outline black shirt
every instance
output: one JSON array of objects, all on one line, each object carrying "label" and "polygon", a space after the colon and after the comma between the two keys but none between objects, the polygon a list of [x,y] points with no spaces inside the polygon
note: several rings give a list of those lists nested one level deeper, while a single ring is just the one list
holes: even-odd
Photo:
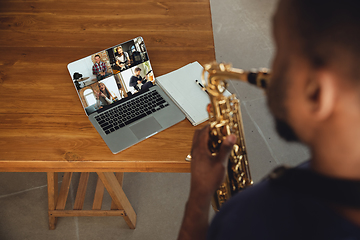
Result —
[{"label": "black shirt", "polygon": [[257,240],[272,239],[276,240],[303,239],[350,240],[360,239],[360,228],[340,215],[323,202],[313,196],[295,191],[288,190],[275,184],[270,180],[265,180],[242,191],[227,201],[222,207],[213,220],[209,229],[207,239],[212,240],[224,239],[229,240],[236,239]]}]

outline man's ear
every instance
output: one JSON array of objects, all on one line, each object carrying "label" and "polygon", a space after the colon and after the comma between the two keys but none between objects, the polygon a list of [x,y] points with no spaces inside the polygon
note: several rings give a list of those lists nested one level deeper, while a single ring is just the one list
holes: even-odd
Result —
[{"label": "man's ear", "polygon": [[334,108],[336,93],[336,81],[335,77],[331,72],[324,70],[318,70],[311,75],[306,83],[305,88],[305,93],[306,101],[308,105],[310,112],[315,119],[320,120],[324,120],[331,115]]}]

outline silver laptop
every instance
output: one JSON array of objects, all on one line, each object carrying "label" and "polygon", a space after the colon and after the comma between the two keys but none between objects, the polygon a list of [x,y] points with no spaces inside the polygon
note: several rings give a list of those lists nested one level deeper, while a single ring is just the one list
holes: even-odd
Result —
[{"label": "silver laptop", "polygon": [[68,69],[86,114],[111,151],[115,154],[183,120],[185,117],[181,111],[156,83],[155,75],[152,69],[144,41],[142,37],[138,37],[68,64]]}]

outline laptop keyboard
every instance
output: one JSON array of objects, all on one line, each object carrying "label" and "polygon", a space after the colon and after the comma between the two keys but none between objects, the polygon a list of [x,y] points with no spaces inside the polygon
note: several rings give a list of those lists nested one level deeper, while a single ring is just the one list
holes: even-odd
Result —
[{"label": "laptop keyboard", "polygon": [[150,91],[145,93],[138,97],[134,98],[108,110],[102,113],[95,117],[96,120],[99,124],[105,133],[105,134],[109,134],[121,128],[134,122],[166,107],[170,105],[162,98],[162,96],[156,91]]}]

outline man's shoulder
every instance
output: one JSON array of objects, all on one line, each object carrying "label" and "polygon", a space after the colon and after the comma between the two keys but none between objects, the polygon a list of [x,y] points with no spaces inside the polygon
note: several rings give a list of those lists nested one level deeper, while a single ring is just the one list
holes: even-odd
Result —
[{"label": "man's shoulder", "polygon": [[235,209],[239,211],[245,211],[250,208],[254,206],[257,210],[261,211],[262,208],[267,208],[271,206],[275,203],[283,202],[282,205],[287,201],[290,196],[287,192],[283,191],[275,186],[268,180],[264,180],[259,183],[245,189],[240,192],[234,196],[227,202],[224,205],[222,211],[227,212],[233,212]]},{"label": "man's shoulder", "polygon": [[322,202],[309,195],[305,195],[301,193],[284,188],[274,183],[272,180],[267,179],[240,192],[227,201],[213,220],[208,234],[208,239],[236,239],[241,237],[244,239],[316,239],[315,236],[319,239],[343,239],[334,237],[335,235],[340,236],[345,233],[351,236],[356,236],[360,233],[359,229],[348,222],[333,211]]},{"label": "man's shoulder", "polygon": [[[209,239],[236,239],[237,230],[242,233],[237,237],[245,239],[266,239],[266,232],[270,231],[274,223],[279,216],[287,213],[278,209],[278,205],[286,205],[286,201],[284,201],[284,193],[279,192],[277,191],[273,192],[272,187],[269,181],[265,180],[240,192],[227,201],[216,215],[211,224],[208,235]],[[250,238],[253,233],[258,236],[255,238]],[[286,218],[288,216],[282,216]],[[278,222],[277,222],[279,224],[283,224]]]}]

